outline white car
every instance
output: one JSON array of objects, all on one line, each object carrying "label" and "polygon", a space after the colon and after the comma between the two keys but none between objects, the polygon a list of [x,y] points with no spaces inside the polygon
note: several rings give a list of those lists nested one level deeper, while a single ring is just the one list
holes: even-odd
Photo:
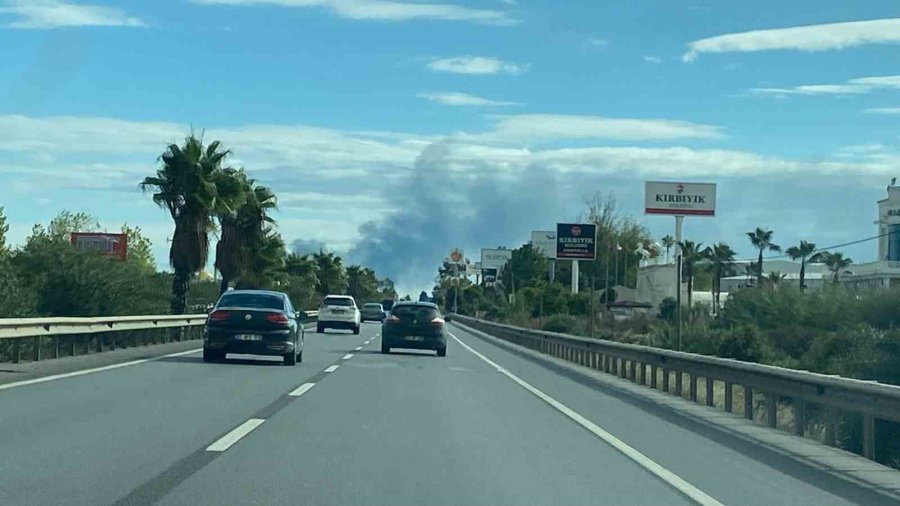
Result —
[{"label": "white car", "polygon": [[352,330],[354,334],[360,334],[361,317],[361,313],[353,297],[344,295],[328,295],[324,300],[318,311],[317,332],[322,334],[327,328]]}]

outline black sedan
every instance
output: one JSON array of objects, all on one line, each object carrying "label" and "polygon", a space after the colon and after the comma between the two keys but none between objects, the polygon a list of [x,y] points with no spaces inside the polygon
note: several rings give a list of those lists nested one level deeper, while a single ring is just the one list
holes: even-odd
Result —
[{"label": "black sedan", "polygon": [[304,333],[303,327],[298,320],[300,316],[294,309],[287,295],[280,292],[256,290],[232,290],[223,294],[208,317],[204,334],[203,357],[204,362],[223,361],[228,353],[276,356],[282,356],[285,365],[294,365],[298,362],[302,362]]},{"label": "black sedan", "polygon": [[397,302],[391,310],[390,314],[383,324],[381,352],[387,354],[393,348],[419,349],[434,350],[439,357],[446,357],[446,347],[445,320],[436,304],[428,302]]}]

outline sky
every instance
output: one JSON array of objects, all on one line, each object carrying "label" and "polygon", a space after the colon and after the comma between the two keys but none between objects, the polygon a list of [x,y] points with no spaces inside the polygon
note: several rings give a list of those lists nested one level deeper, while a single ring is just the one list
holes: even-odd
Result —
[{"label": "sky", "polygon": [[[744,233],[758,226],[775,230],[775,241],[787,247],[805,239],[826,247],[875,236],[876,202],[900,167],[900,9],[894,0],[751,1],[446,0],[442,3],[406,0],[0,0],[0,202],[11,224],[10,242],[21,245],[34,223],[45,223],[62,210],[90,212],[112,231],[125,223],[140,226],[153,242],[160,268],[164,268],[173,223],[137,186],[155,170],[166,146],[194,131],[233,150],[230,165],[244,168],[279,195],[278,224],[286,241],[301,250],[327,248],[394,278],[403,292],[429,288],[441,259],[456,247],[477,261],[481,247],[520,246],[536,231],[579,218],[592,195],[613,193],[620,207],[659,237],[673,232],[673,218],[643,215],[643,183],[647,180],[717,182],[719,207],[715,218],[688,218],[684,238],[707,243],[725,241],[744,258],[755,254]],[[876,244],[872,240],[843,249],[857,262],[875,260]]]}]

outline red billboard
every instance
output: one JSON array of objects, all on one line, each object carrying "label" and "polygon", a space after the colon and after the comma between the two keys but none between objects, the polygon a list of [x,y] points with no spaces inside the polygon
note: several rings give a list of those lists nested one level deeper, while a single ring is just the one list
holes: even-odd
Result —
[{"label": "red billboard", "polygon": [[127,259],[127,234],[98,233],[71,233],[71,242],[75,248],[81,249],[98,251],[106,257],[122,261]]}]

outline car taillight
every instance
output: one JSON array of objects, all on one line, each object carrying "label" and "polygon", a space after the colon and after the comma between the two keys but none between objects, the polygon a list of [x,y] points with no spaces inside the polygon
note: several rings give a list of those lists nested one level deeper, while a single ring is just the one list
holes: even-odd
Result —
[{"label": "car taillight", "polygon": [[270,322],[280,324],[287,324],[289,320],[285,314],[279,313],[268,314],[266,318]]},{"label": "car taillight", "polygon": [[431,326],[440,326],[444,325],[445,321],[441,318],[437,317],[430,321]]},{"label": "car taillight", "polygon": [[397,317],[393,315],[392,315],[386,319],[386,323],[391,324],[396,324],[400,322],[400,319]]},{"label": "car taillight", "polygon": [[229,319],[231,314],[230,312],[221,310],[213,311],[209,316],[209,321],[217,322],[221,322]]}]

